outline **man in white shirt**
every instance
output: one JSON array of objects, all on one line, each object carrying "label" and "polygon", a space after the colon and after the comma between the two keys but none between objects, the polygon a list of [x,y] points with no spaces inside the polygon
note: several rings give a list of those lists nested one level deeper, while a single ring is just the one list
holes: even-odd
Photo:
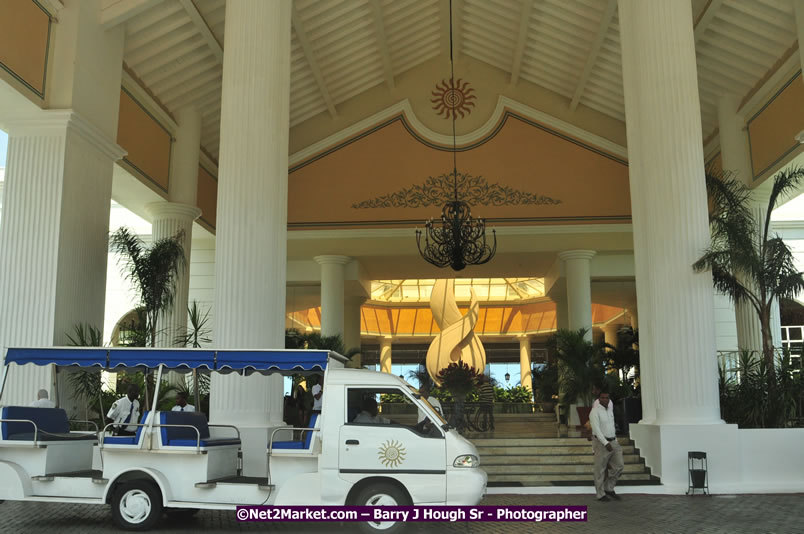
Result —
[{"label": "man in white shirt", "polygon": [[120,436],[133,436],[136,434],[137,426],[140,417],[138,397],[139,393],[139,389],[137,385],[132,384],[128,386],[127,395],[114,403],[107,414],[107,418],[112,420],[115,425],[115,435]]},{"label": "man in white shirt", "polygon": [[311,389],[311,393],[314,399],[314,403],[312,409],[312,413],[321,413],[322,407],[323,390],[320,384],[321,379],[316,375],[314,379],[314,384]]},{"label": "man in white shirt", "polygon": [[44,389],[40,389],[37,396],[37,400],[32,402],[30,405],[31,407],[46,408],[55,408],[56,406],[53,401],[49,400],[49,396],[48,391]]},{"label": "man in white shirt", "polygon": [[[431,385],[426,383],[420,386],[419,391],[421,398],[426,399],[429,404],[441,415],[443,416],[443,410],[441,404],[439,400],[433,396],[431,396]],[[426,418],[425,412],[420,409],[418,411],[418,417],[417,424],[422,423]]]},{"label": "man in white shirt", "polygon": [[172,411],[191,412],[195,412],[195,407],[187,403],[187,392],[183,391],[179,391],[176,395],[176,403],[172,410]]},{"label": "man in white shirt", "polygon": [[376,400],[370,396],[363,399],[362,406],[362,410],[356,417],[353,422],[355,423],[374,424],[391,424],[390,420],[382,416],[378,415],[378,406]]},{"label": "man in white shirt", "polygon": [[613,491],[624,467],[622,449],[616,438],[616,434],[613,411],[609,410],[610,401],[608,392],[605,388],[600,391],[598,398],[599,402],[594,405],[590,414],[590,421],[593,437],[594,465],[594,478],[597,500],[602,501],[608,501],[612,498],[617,500],[621,498]]}]

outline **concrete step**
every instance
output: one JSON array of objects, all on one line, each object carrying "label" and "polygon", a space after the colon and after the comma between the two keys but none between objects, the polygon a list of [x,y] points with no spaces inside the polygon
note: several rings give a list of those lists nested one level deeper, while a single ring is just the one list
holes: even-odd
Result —
[{"label": "concrete step", "polygon": [[[489,456],[503,456],[510,455],[514,456],[533,455],[560,455],[562,454],[593,455],[591,443],[584,444],[586,445],[566,446],[525,446],[503,447],[477,447],[478,451],[482,458]],[[636,454],[635,448],[631,445],[626,446],[622,446],[623,454]]]},{"label": "concrete step", "polygon": [[[504,464],[491,465],[485,464],[481,461],[481,467],[490,475],[503,475],[508,474],[522,476],[528,476],[542,474],[559,474],[563,475],[578,474],[586,474],[588,477],[593,478],[593,468],[592,464],[532,464],[526,465]],[[630,463],[624,465],[624,473],[636,474],[645,472],[645,466],[641,463]]]},{"label": "concrete step", "polygon": [[[574,485],[594,486],[593,475],[584,473],[578,474],[567,474],[546,473],[535,475],[499,474],[489,475],[488,480],[489,484],[502,485],[509,483],[513,485],[534,486],[554,485],[561,482],[578,482]],[[621,476],[620,481],[638,481],[648,484],[655,483],[656,479],[648,473],[625,473]]]},{"label": "concrete step", "polygon": [[[544,438],[522,437],[501,438],[475,438],[471,439],[472,443],[477,447],[487,447],[542,446],[588,446],[591,451],[592,443],[584,437],[556,437]],[[622,446],[630,444],[630,439],[627,437],[619,437],[618,441]]]},{"label": "concrete step", "polygon": [[[591,454],[553,454],[549,455],[545,454],[533,455],[485,455],[481,454],[481,462],[484,467],[495,465],[518,465],[525,469],[532,465],[576,464],[577,465],[592,465],[595,457]],[[642,460],[638,454],[624,454],[623,459],[625,464],[642,464]]]}]

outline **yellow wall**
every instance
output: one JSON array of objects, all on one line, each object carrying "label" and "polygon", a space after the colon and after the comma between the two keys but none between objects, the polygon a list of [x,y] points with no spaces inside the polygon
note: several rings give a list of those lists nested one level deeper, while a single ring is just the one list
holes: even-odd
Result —
[{"label": "yellow wall", "polygon": [[37,3],[30,0],[0,0],[0,67],[35,93],[40,99],[44,99],[50,34],[50,17]]},{"label": "yellow wall", "polygon": [[800,70],[761,110],[748,121],[748,129],[751,152],[752,168],[755,180],[770,171],[784,158],[800,147],[795,137],[804,127],[804,84]]},{"label": "yellow wall", "polygon": [[[511,112],[506,112],[498,127],[489,136],[457,154],[458,171],[486,179],[478,187],[490,186],[488,190],[473,189],[489,204],[472,203],[472,215],[489,219],[496,223],[529,224],[629,222],[630,218],[630,200],[627,162]],[[452,171],[452,153],[433,145],[416,134],[401,115],[290,168],[288,219],[290,228],[404,225],[413,226],[430,217],[439,215],[445,197],[432,198],[429,206],[426,197],[436,189],[431,185],[425,186],[427,180]],[[522,198],[530,195],[545,196],[553,200],[544,204],[522,203]],[[494,195],[494,184],[507,190],[509,194]],[[465,197],[468,192],[465,188],[460,194]],[[402,205],[396,200],[406,198]]]},{"label": "yellow wall", "polygon": [[145,183],[150,185],[165,197],[168,191],[171,147],[171,134],[137,102],[128,92],[122,89],[120,99],[120,109],[118,126],[117,143],[127,151],[124,161],[142,178],[146,179]]},{"label": "yellow wall", "polygon": [[202,214],[199,220],[208,230],[214,231],[216,224],[217,181],[217,176],[213,175],[201,166],[199,166],[197,193],[197,203],[202,212]]}]

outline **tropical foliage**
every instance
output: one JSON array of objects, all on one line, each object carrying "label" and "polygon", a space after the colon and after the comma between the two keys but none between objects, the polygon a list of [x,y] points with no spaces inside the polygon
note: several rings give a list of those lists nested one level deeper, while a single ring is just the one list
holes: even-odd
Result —
[{"label": "tropical foliage", "polygon": [[437,375],[437,379],[441,382],[443,388],[447,389],[454,397],[464,397],[473,390],[477,381],[479,375],[478,371],[461,360],[459,360],[440,370]]},{"label": "tropical foliage", "polygon": [[752,351],[742,351],[737,362],[736,369],[719,368],[719,381],[721,416],[727,423],[738,424],[740,428],[775,428],[792,426],[796,420],[799,407],[804,390],[804,381],[801,374],[800,357],[795,365],[788,350],[776,358],[776,372],[772,374],[764,358],[756,358]]},{"label": "tropical foliage", "polygon": [[604,382],[605,376],[603,362],[604,357],[603,352],[604,344],[591,342],[585,339],[586,329],[576,330],[558,330],[549,343],[559,363],[558,368],[558,374],[559,388],[562,394],[561,403],[567,405],[577,402],[582,406],[591,406],[593,401],[592,396],[592,388]]},{"label": "tropical foliage", "polygon": [[148,248],[138,236],[126,228],[122,227],[110,235],[110,246],[112,251],[120,256],[122,273],[129,281],[137,292],[140,300],[140,305],[144,312],[144,329],[150,346],[156,346],[157,324],[159,315],[172,305],[175,292],[175,286],[178,275],[186,262],[183,245],[184,231],[179,231],[175,236],[156,241]]},{"label": "tropical foliage", "polygon": [[768,200],[764,220],[755,220],[750,209],[750,190],[727,172],[716,175],[710,171],[706,171],[706,184],[711,206],[710,217],[711,243],[700,259],[692,265],[696,272],[711,270],[715,288],[727,295],[735,302],[748,302],[756,312],[760,322],[765,373],[770,388],[775,385],[774,352],[771,319],[771,307],[781,299],[793,297],[804,289],[804,280],[801,273],[796,269],[792,252],[782,238],[770,232],[770,217],[778,202],[795,191],[804,177],[804,167],[795,167],[780,172],[775,176]]}]

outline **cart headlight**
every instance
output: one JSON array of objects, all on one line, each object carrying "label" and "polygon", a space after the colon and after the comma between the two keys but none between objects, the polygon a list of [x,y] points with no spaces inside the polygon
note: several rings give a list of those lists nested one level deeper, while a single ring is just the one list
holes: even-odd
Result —
[{"label": "cart headlight", "polygon": [[461,455],[456,458],[453,463],[453,467],[464,468],[472,468],[479,467],[480,463],[479,458],[474,455]]}]

